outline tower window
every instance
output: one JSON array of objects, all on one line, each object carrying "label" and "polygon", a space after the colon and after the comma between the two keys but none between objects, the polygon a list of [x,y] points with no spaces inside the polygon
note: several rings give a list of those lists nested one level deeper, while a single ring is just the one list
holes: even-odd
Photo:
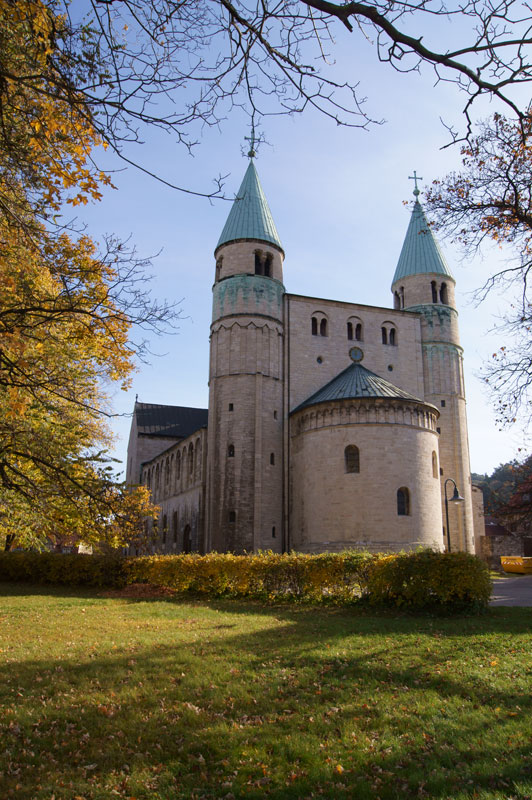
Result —
[{"label": "tower window", "polygon": [[274,410],[273,413],[273,418],[276,419],[277,419],[277,410]]},{"label": "tower window", "polygon": [[445,282],[441,284],[440,291],[440,300],[442,304],[448,304],[448,290],[447,285]]},{"label": "tower window", "polygon": [[311,327],[312,335],[317,336],[318,334],[318,322],[316,317],[312,317],[311,323]]},{"label": "tower window", "polygon": [[441,434],[441,428],[439,427],[437,427],[436,430],[438,434]]},{"label": "tower window", "polygon": [[395,327],[392,323],[385,323],[381,328],[381,333],[382,343],[386,345],[395,346],[397,343],[397,331]]},{"label": "tower window", "polygon": [[431,283],[432,303],[438,303],[438,297],[437,286],[436,281],[431,281]]},{"label": "tower window", "polygon": [[216,280],[220,280],[221,275],[223,259],[222,257],[217,260],[216,265]]},{"label": "tower window", "polygon": [[272,258],[272,254],[267,254],[264,263],[264,275],[268,277],[271,277]]},{"label": "tower window", "polygon": [[234,407],[233,403],[229,403],[228,405],[228,409],[231,413],[234,409]]},{"label": "tower window", "polygon": [[350,445],[345,448],[344,454],[345,462],[345,473],[360,473],[360,455],[358,447],[354,445]]},{"label": "tower window", "polygon": [[320,323],[320,335],[322,336],[326,336],[328,335],[327,330],[327,319],[323,318]]},{"label": "tower window", "polygon": [[274,525],[272,528],[272,538],[276,538],[276,528]]},{"label": "tower window", "polygon": [[441,400],[441,407],[446,407],[446,402],[445,400]]},{"label": "tower window", "polygon": [[355,327],[355,340],[358,341],[362,341],[362,325],[361,323],[357,323]]},{"label": "tower window", "polygon": [[235,455],[235,448],[233,444],[228,445],[228,449],[227,453],[228,457],[234,457]]},{"label": "tower window", "polygon": [[347,322],[347,339],[349,340],[353,340],[353,323],[351,322]]},{"label": "tower window", "polygon": [[263,273],[262,253],[259,251],[255,251],[254,255],[255,263],[255,274],[258,275],[262,275]]},{"label": "tower window", "polygon": [[270,465],[274,465],[275,463],[275,455],[272,451],[272,453],[270,453]]},{"label": "tower window", "polygon": [[410,515],[410,494],[408,488],[403,487],[397,490],[397,514],[402,516],[406,516]]},{"label": "tower window", "polygon": [[394,308],[395,310],[399,310],[400,308],[400,299],[398,291],[394,292]]},{"label": "tower window", "polygon": [[236,512],[233,510],[232,510],[228,512],[228,519],[229,523],[235,523],[236,521]]},{"label": "tower window", "polygon": [[432,454],[432,473],[434,478],[438,478],[439,474],[438,469],[438,464],[437,455],[435,451],[433,451]]}]

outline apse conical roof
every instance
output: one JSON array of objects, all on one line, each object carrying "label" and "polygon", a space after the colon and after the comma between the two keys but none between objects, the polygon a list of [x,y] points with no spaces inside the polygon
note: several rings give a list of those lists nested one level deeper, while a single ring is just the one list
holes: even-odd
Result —
[{"label": "apse conical roof", "polygon": [[254,163],[250,161],[241,185],[233,204],[217,245],[217,249],[221,245],[238,239],[253,239],[272,243],[282,250],[282,245],[257,173]]},{"label": "apse conical roof", "polygon": [[294,409],[292,413],[309,406],[324,402],[362,398],[396,398],[418,402],[423,401],[399,388],[369,370],[358,363],[353,363]]},{"label": "apse conical roof", "polygon": [[409,225],[392,283],[411,275],[433,273],[442,274],[452,278],[452,274],[439,247],[425,216],[422,206],[416,198]]}]

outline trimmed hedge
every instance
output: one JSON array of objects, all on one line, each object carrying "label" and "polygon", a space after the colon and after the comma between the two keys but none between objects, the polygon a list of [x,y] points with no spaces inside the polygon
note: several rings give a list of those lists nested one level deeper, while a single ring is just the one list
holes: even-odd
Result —
[{"label": "trimmed hedge", "polygon": [[395,554],[391,556],[383,556],[373,561],[369,569],[366,590],[369,601],[374,604],[415,609],[437,608],[453,610],[486,608],[491,595],[492,587],[488,566],[476,556],[461,552],[451,553],[441,553],[426,550],[418,552]]},{"label": "trimmed hedge", "polygon": [[446,610],[480,609],[486,607],[491,594],[491,583],[487,566],[475,556],[463,553],[439,553],[426,550],[408,553],[374,555],[355,551],[312,555],[263,553],[252,555],[237,555],[212,553],[202,556],[195,554],[125,558],[114,556],[18,552],[0,553],[0,580],[29,581],[40,583],[101,587],[117,587],[140,582],[167,587],[182,595],[222,596],[319,603],[348,604],[358,602],[416,610],[435,608]]},{"label": "trimmed hedge", "polygon": [[126,576],[124,568],[124,559],[118,556],[110,555],[66,554],[46,552],[17,551],[13,552],[0,552],[0,581],[30,581],[36,583],[75,586],[106,587],[123,587],[126,583]]}]

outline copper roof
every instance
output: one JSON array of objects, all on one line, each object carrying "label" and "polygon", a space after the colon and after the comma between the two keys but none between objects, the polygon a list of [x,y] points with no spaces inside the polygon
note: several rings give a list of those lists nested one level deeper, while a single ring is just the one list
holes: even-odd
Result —
[{"label": "copper roof", "polygon": [[396,398],[418,402],[425,402],[408,393],[372,372],[358,363],[353,363],[295,408],[291,413],[319,403],[341,400],[364,398]]}]

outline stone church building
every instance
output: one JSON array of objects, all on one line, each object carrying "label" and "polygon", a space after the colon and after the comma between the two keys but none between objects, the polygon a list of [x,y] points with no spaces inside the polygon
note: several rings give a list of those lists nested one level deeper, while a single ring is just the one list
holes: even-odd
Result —
[{"label": "stone church building", "polygon": [[210,331],[209,410],[135,402],[128,452],[127,482],[147,484],[160,510],[153,546],[157,552],[291,550],[306,552],[337,551],[349,548],[390,551],[428,546],[439,550],[447,548],[444,481],[453,479],[465,501],[448,505],[451,549],[474,552],[473,513],[462,358],[454,293],[455,281],[427,223],[416,189],[413,211],[392,282],[393,309],[287,293],[283,280],[284,252],[252,158],[215,249],[212,322]]}]

